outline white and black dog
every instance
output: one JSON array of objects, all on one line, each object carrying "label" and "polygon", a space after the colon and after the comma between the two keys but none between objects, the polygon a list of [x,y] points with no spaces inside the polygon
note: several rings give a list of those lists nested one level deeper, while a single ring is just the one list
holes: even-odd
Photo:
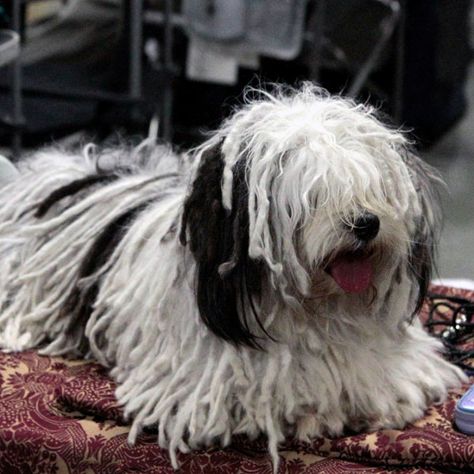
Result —
[{"label": "white and black dog", "polygon": [[129,439],[134,440],[144,426],[157,426],[159,444],[167,448],[176,467],[176,453],[216,443],[226,445],[235,434],[266,435],[273,458],[277,461],[277,444],[290,435],[306,440],[321,435],[341,435],[346,427],[353,430],[400,427],[421,417],[429,404],[444,399],[448,388],[461,384],[463,373],[440,357],[441,344],[426,334],[413,314],[419,309],[427,289],[438,222],[438,210],[432,186],[437,174],[410,153],[404,135],[379,123],[370,108],[333,96],[306,84],[298,90],[262,93],[238,110],[200,147],[180,156],[162,147],[96,151],[91,145],[78,154],[55,149],[40,152],[20,164],[20,176],[0,192],[0,347],[7,351],[39,347],[43,353],[93,357],[106,366],[118,384],[117,397],[133,421]]}]

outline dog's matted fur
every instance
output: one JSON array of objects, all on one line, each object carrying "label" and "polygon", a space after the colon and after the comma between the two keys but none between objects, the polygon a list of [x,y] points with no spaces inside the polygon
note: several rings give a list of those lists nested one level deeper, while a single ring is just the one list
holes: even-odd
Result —
[{"label": "dog's matted fur", "polygon": [[0,331],[0,346],[9,351],[40,347],[43,353],[93,357],[110,369],[118,384],[117,397],[133,421],[130,437],[132,442],[144,426],[157,426],[159,444],[167,448],[176,467],[176,452],[218,443],[225,445],[239,432],[254,437],[265,433],[273,459],[278,460],[277,446],[285,437],[294,435],[305,440],[324,434],[340,435],[346,426],[352,430],[400,427],[422,416],[429,403],[444,399],[448,388],[459,384],[464,374],[441,358],[440,344],[425,333],[414,314],[419,308],[428,285],[439,214],[431,184],[438,179],[431,169],[410,153],[404,135],[379,123],[369,107],[355,104],[306,85],[297,90],[262,93],[238,110],[201,147],[179,156],[166,149],[145,144],[136,149],[97,150],[90,145],[80,153],[46,149],[21,163],[20,177],[0,191]]}]

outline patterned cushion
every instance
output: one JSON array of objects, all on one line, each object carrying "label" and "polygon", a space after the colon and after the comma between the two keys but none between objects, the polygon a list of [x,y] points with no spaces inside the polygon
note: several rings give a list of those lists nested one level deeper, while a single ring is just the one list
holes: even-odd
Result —
[{"label": "patterned cushion", "polygon": [[[115,385],[108,377],[105,369],[92,362],[41,356],[33,351],[15,354],[0,354],[0,473],[91,473],[104,474],[137,472],[162,474],[174,472],[170,464],[167,452],[156,445],[154,433],[144,433],[134,447],[127,445],[128,426],[114,397]],[[334,439],[320,438],[309,444],[290,441],[280,448],[281,462],[279,473],[377,473],[390,472],[405,473],[474,472],[474,438],[459,433],[452,425],[454,406],[466,387],[452,391],[445,404],[430,407],[425,417],[403,430],[385,430]],[[272,473],[272,465],[263,439],[252,442],[240,436],[226,449],[212,449],[179,456],[182,473]],[[435,287],[434,291],[474,300],[474,292]],[[427,318],[426,305],[421,318]]]}]

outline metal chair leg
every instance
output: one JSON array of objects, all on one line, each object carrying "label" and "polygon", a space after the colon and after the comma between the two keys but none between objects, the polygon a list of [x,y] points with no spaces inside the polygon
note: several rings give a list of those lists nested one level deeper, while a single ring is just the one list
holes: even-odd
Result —
[{"label": "metal chair leg", "polygon": [[129,95],[134,99],[139,99],[142,94],[142,56],[143,30],[142,26],[143,16],[143,0],[130,0],[129,7],[130,19],[129,28],[130,26],[129,45]]},{"label": "metal chair leg", "polygon": [[[12,67],[12,85],[13,107],[12,115],[14,128],[13,132],[12,143],[13,156],[16,158],[20,155],[22,146],[22,132],[21,128],[23,124],[22,95],[21,91],[22,85],[22,72],[20,54],[14,61]],[[13,0],[12,17],[12,29],[21,35],[21,0]]]}]

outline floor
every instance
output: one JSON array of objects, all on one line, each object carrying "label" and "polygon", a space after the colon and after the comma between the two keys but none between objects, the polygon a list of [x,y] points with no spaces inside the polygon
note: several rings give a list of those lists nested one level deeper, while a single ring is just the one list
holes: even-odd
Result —
[{"label": "floor", "polygon": [[443,231],[439,247],[438,272],[440,278],[461,278],[474,279],[474,68],[473,66],[466,88],[469,104],[467,112],[463,119],[434,147],[423,155],[426,161],[440,170],[447,185],[447,192],[443,193],[442,200],[445,219]]}]

